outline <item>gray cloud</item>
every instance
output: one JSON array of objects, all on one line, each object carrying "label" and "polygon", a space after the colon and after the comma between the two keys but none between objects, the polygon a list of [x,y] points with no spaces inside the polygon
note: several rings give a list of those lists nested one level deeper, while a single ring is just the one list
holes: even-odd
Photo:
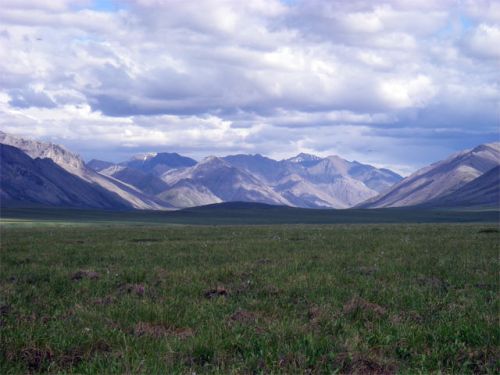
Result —
[{"label": "gray cloud", "polygon": [[7,0],[0,15],[0,59],[0,125],[3,130],[37,136],[72,145],[86,156],[109,154],[111,159],[131,152],[159,149],[186,152],[195,157],[226,152],[258,152],[279,157],[303,151],[325,154],[336,153],[363,161],[384,163],[405,171],[423,165],[448,152],[497,138],[499,124],[500,82],[498,71],[500,60],[500,8],[497,2],[484,0],[458,2],[451,0],[330,1],[314,0],[289,2],[253,0],[244,2],[207,0],[184,2],[168,0],[141,0],[116,3],[118,9],[102,11],[98,2],[82,1],[77,3],[63,0],[44,2]]},{"label": "gray cloud", "polygon": [[8,92],[11,98],[9,103],[12,107],[19,108],[39,107],[48,108],[55,108],[57,105],[45,92],[41,91],[36,91],[31,88],[27,88],[25,89],[15,89]]}]

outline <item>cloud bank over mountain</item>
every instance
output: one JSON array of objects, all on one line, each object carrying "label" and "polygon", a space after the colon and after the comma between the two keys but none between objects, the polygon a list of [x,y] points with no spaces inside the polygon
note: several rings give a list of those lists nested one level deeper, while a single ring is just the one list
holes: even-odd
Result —
[{"label": "cloud bank over mountain", "polygon": [[472,0],[408,1],[293,1],[251,0],[243,2],[206,0],[194,1],[145,0],[129,1],[56,1],[4,0],[0,17],[0,124],[3,131],[62,143],[86,157],[119,160],[133,152],[173,150],[197,157],[208,154],[261,153],[280,159],[305,151],[325,156],[336,154],[406,173],[457,150],[498,139],[498,104],[500,100],[500,4],[495,1]]}]

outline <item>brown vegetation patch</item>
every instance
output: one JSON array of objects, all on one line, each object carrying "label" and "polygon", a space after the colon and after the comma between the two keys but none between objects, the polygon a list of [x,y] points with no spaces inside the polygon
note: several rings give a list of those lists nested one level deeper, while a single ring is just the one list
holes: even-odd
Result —
[{"label": "brown vegetation patch", "polygon": [[165,269],[161,268],[156,268],[155,271],[156,278],[159,280],[163,280],[169,277],[169,271]]},{"label": "brown vegetation patch", "polygon": [[496,352],[489,350],[485,349],[479,350],[471,350],[467,352],[464,351],[458,355],[458,362],[462,363],[467,362],[469,365],[469,367],[474,374],[496,374],[500,373],[500,350],[497,349]]},{"label": "brown vegetation patch", "polygon": [[372,313],[378,316],[382,316],[386,314],[386,309],[378,304],[372,303],[363,299],[359,297],[354,297],[343,306],[343,313],[349,315],[354,314],[360,312],[367,312]]},{"label": "brown vegetation patch", "polygon": [[123,293],[133,294],[141,297],[144,296],[145,292],[145,285],[143,284],[125,284],[120,287],[119,290]]},{"label": "brown vegetation patch", "polygon": [[218,288],[208,290],[204,293],[204,297],[210,299],[218,297],[225,297],[229,296],[229,292],[226,288],[222,287],[216,287]]},{"label": "brown vegetation patch", "polygon": [[92,344],[91,351],[93,353],[104,353],[111,352],[111,346],[106,342],[102,340],[99,340]]},{"label": "brown vegetation patch", "polygon": [[194,336],[194,331],[190,328],[175,328],[170,331],[171,335],[176,337],[182,339],[188,338]]},{"label": "brown vegetation patch", "polygon": [[253,284],[252,280],[248,279],[241,282],[241,283],[233,288],[232,289],[234,290],[235,294],[242,294],[247,292],[252,288]]},{"label": "brown vegetation patch", "polygon": [[349,353],[343,352],[336,355],[334,361],[333,365],[341,374],[366,375],[392,375],[396,373],[396,369],[394,366],[382,364],[375,360],[359,354],[350,355]]},{"label": "brown vegetation patch", "polygon": [[84,347],[80,346],[71,348],[63,352],[56,353],[49,348],[33,347],[26,347],[16,352],[6,352],[6,358],[10,361],[18,361],[24,363],[28,369],[29,372],[45,372],[53,364],[62,369],[70,369],[83,361],[87,360],[95,354],[105,352],[110,352],[111,348],[104,340],[98,340],[89,347]]},{"label": "brown vegetation patch", "polygon": [[4,304],[0,306],[0,317],[8,316],[12,310],[11,305],[7,304]]},{"label": "brown vegetation patch", "polygon": [[257,314],[254,313],[246,310],[238,310],[230,316],[230,322],[236,323],[247,324],[254,324],[257,318]]},{"label": "brown vegetation patch", "polygon": [[78,364],[83,361],[84,357],[84,351],[80,348],[73,348],[68,350],[57,358],[57,362],[59,366],[66,369],[69,368],[76,366]]},{"label": "brown vegetation patch", "polygon": [[314,305],[308,309],[307,313],[307,317],[309,321],[309,328],[319,328],[321,322],[327,320],[325,319],[330,319],[330,320],[338,318],[336,314],[327,314],[327,312],[322,308],[318,306]]},{"label": "brown vegetation patch", "polygon": [[271,262],[271,260],[267,258],[262,258],[264,259],[260,259],[256,261],[256,264],[260,265],[264,265],[272,263]]},{"label": "brown vegetation patch", "polygon": [[101,305],[106,306],[112,304],[116,302],[116,297],[112,296],[109,295],[101,298],[97,298],[93,303],[96,305]]},{"label": "brown vegetation patch", "polygon": [[184,328],[168,327],[163,325],[153,324],[145,322],[138,322],[134,328],[134,336],[147,336],[155,338],[160,338],[168,336],[171,336],[183,339],[194,336],[194,331],[190,328]]},{"label": "brown vegetation patch", "polygon": [[47,367],[49,363],[53,357],[53,353],[50,349],[44,348],[28,347],[21,350],[20,355],[21,360],[25,363],[29,370],[33,370],[38,371],[42,370]]},{"label": "brown vegetation patch", "polygon": [[410,311],[406,313],[406,316],[408,320],[414,323],[420,324],[423,323],[424,319],[423,318],[420,314],[415,311]]},{"label": "brown vegetation patch", "polygon": [[313,307],[309,308],[308,313],[307,315],[309,320],[313,322],[319,320],[320,316],[321,318],[322,313],[321,309],[317,306],[311,306]]},{"label": "brown vegetation patch", "polygon": [[97,272],[89,270],[80,270],[76,272],[71,276],[71,280],[76,281],[77,281],[81,280],[85,278],[93,280],[95,280],[99,279],[101,275]]},{"label": "brown vegetation patch", "polygon": [[262,290],[265,295],[271,296],[275,296],[279,295],[283,293],[283,290],[279,288],[274,285],[265,285]]},{"label": "brown vegetation patch", "polygon": [[278,361],[278,367],[282,369],[295,369],[304,368],[307,362],[307,358],[305,355],[298,353],[288,353],[288,354],[280,356],[280,358]]},{"label": "brown vegetation patch", "polygon": [[364,358],[356,358],[351,365],[351,369],[350,373],[354,374],[387,375],[391,375],[396,373],[394,367],[381,364],[373,360]]},{"label": "brown vegetation patch", "polygon": [[31,314],[22,314],[18,316],[17,317],[17,321],[24,323],[32,323],[36,321],[37,320],[37,316],[35,312],[31,312]]},{"label": "brown vegetation patch", "polygon": [[159,338],[167,335],[168,333],[168,328],[161,325],[155,325],[145,322],[140,322],[135,325],[134,330],[134,335],[137,336],[148,336],[156,338]]},{"label": "brown vegetation patch", "polygon": [[358,273],[364,276],[372,276],[376,274],[380,270],[376,267],[368,267],[362,266],[357,269]]},{"label": "brown vegetation patch", "polygon": [[105,318],[104,321],[105,325],[109,328],[113,330],[117,330],[121,329],[120,325],[116,322],[108,318]]},{"label": "brown vegetation patch", "polygon": [[410,311],[406,312],[402,312],[391,316],[390,320],[393,324],[397,325],[406,322],[414,323],[418,324],[422,324],[424,320],[423,317],[416,312],[414,311]]},{"label": "brown vegetation patch", "polygon": [[417,282],[420,286],[424,286],[439,290],[446,292],[450,286],[450,284],[443,280],[437,277],[419,277],[418,279],[417,277]]}]

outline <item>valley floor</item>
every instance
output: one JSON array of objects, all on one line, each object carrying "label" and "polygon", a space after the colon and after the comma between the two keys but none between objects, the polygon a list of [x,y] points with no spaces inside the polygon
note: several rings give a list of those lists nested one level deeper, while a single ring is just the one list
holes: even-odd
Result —
[{"label": "valley floor", "polygon": [[497,224],[404,224],[338,225],[206,226],[122,225],[90,224],[64,227],[47,223],[43,225],[5,225],[1,226],[0,281],[0,374],[33,372],[112,373],[364,373],[381,374],[404,373],[500,373],[499,282],[499,230]]},{"label": "valley floor", "polygon": [[154,211],[142,210],[114,211],[79,209],[20,207],[0,208],[0,225],[50,225],[54,224],[65,225],[93,225],[97,223],[113,225],[142,225],[163,225],[167,224],[198,225],[258,225],[281,224],[308,224],[405,223],[449,223],[500,222],[500,212],[498,208],[473,209],[455,208],[442,209],[416,208],[352,209],[308,209],[243,202],[229,202],[225,203],[197,207],[175,211]]}]

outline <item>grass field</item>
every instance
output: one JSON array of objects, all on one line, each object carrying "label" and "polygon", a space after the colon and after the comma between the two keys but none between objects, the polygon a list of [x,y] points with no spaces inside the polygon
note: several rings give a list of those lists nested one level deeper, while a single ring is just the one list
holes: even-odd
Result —
[{"label": "grass field", "polygon": [[355,373],[361,374],[468,373],[498,374],[500,370],[499,285],[499,233],[497,224],[414,224],[227,226],[109,225],[103,223],[77,226],[3,226],[1,230],[0,325],[0,374],[33,372],[94,373]]}]

